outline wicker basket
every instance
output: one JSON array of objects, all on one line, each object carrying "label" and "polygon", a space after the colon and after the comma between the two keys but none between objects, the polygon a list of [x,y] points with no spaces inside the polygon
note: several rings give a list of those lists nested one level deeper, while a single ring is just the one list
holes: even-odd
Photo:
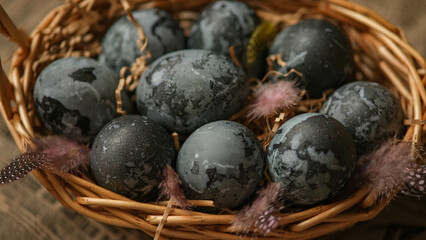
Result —
[{"label": "wicker basket", "polygon": [[[73,0],[51,11],[30,35],[18,30],[0,6],[0,31],[18,44],[20,48],[14,54],[8,78],[0,66],[0,82],[1,112],[18,147],[23,151],[25,145],[33,136],[41,133],[32,98],[32,90],[36,77],[46,65],[56,59],[67,56],[82,56],[95,57],[100,51],[100,37],[114,20],[136,8],[160,7],[174,13],[184,29],[188,29],[200,9],[207,4],[210,0]],[[283,27],[304,18],[325,18],[339,24],[348,34],[356,51],[355,60],[357,66],[356,80],[364,80],[377,81],[391,89],[394,94],[400,98],[405,114],[405,123],[408,127],[403,139],[422,144],[422,135],[426,130],[425,124],[426,118],[426,94],[425,59],[408,44],[402,31],[370,10],[358,5],[342,0],[246,0],[249,4],[255,8],[262,19],[279,23]],[[98,186],[86,177],[78,177],[71,174],[61,177],[35,169],[33,174],[42,185],[59,201],[66,207],[104,223],[127,228],[139,229],[158,239],[240,239],[237,229],[230,227],[236,212],[226,212],[222,214],[209,214],[171,207],[171,201],[164,203],[140,203],[109,191]],[[385,199],[374,205],[376,199],[365,189],[361,189],[348,198],[294,213],[281,213],[279,227],[265,236],[253,231],[247,236],[254,236],[258,239],[311,239],[374,217],[385,207],[390,199]],[[314,112],[316,104],[320,104],[324,99],[301,101],[300,107]],[[271,119],[281,124],[283,119]],[[209,204],[208,200],[197,204]]]}]

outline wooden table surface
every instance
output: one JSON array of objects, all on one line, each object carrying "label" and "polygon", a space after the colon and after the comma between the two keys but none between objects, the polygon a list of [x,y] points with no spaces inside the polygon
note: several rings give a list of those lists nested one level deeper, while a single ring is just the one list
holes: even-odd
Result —
[{"label": "wooden table surface", "polygon": [[[410,42],[423,56],[426,56],[426,43],[425,39],[426,35],[426,0],[351,0],[371,8],[389,20],[396,25],[401,27],[405,31]],[[64,2],[60,0],[0,0],[0,4],[4,7],[6,11],[17,25],[28,33],[32,31],[40,20],[52,9],[56,6]],[[0,121],[0,168],[8,162],[19,152],[11,137],[2,119]],[[42,238],[28,230],[25,236],[25,232],[19,235],[13,234],[19,227],[6,224],[6,219],[0,219],[0,240],[7,236],[8,240],[27,239],[56,239],[55,234]],[[0,57],[3,65],[7,73],[10,65],[10,57],[16,48],[15,44],[8,41],[4,36],[0,36]],[[397,204],[396,210],[397,214],[404,215],[404,211],[402,211],[404,204],[400,205]],[[0,186],[0,193],[6,188],[12,188],[18,185],[7,185],[5,186]],[[375,237],[366,235],[362,238],[367,239],[380,239]],[[74,239],[66,236],[62,236],[58,239]],[[2,208],[2,199],[0,199],[0,217]],[[358,239],[349,237],[348,233],[344,239]],[[336,239],[341,239],[342,235],[337,235]],[[424,205],[425,201],[420,201],[420,205]],[[127,235],[132,237],[122,239],[132,239],[133,235]],[[362,225],[367,229],[369,225]],[[415,200],[413,204],[419,204]],[[54,217],[54,213],[49,215]],[[422,219],[426,222],[426,217]],[[75,226],[76,230],[80,226]],[[425,231],[425,225],[422,230]],[[15,221],[19,222],[19,218]],[[383,218],[388,218],[387,215]],[[113,231],[120,231],[116,229]],[[39,191],[45,191],[44,189]],[[134,237],[136,239],[140,237]]]}]

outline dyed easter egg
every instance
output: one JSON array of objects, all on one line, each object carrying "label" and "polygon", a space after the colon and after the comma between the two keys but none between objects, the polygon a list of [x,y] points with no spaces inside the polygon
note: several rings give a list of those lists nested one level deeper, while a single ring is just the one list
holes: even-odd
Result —
[{"label": "dyed easter egg", "polygon": [[359,81],[346,84],[335,91],[330,95],[324,104],[320,112],[328,115],[340,121],[348,130],[351,134],[354,140],[357,149],[358,155],[365,153],[373,149],[385,140],[400,134],[403,128],[403,121],[404,115],[399,100],[386,88],[378,83]]},{"label": "dyed easter egg", "polygon": [[145,114],[151,119],[164,126],[170,131],[175,131],[183,135],[188,135],[199,127],[209,122],[228,118],[234,114],[242,107],[249,92],[248,82],[244,72],[233,63],[230,59],[223,55],[215,52],[204,50],[180,50],[163,56],[150,65],[141,77],[136,91],[137,107],[141,114]]},{"label": "dyed easter egg", "polygon": [[[345,82],[351,76],[354,69],[354,53],[349,39],[343,30],[331,23],[325,20],[316,20],[313,19],[301,21],[294,25],[286,28],[279,33],[274,40],[269,52],[270,55],[279,55],[286,64],[281,64],[275,63],[272,69],[285,74],[289,73],[292,68],[297,71],[302,75],[290,74],[288,78],[294,78],[300,81],[300,84],[308,91],[310,98],[316,98],[321,97],[324,91],[331,88],[336,88]],[[276,78],[282,78],[278,74]]]},{"label": "dyed easter egg", "polygon": [[[185,48],[185,38],[176,20],[166,12],[155,8],[138,10],[132,13],[135,19],[141,26],[148,41],[147,49],[150,53],[152,57],[148,59],[148,64],[164,54],[181,49]],[[136,59],[142,55],[140,49],[137,45],[138,35],[137,29],[133,23],[128,20],[127,16],[123,16],[110,27],[102,40],[102,52],[99,56],[99,61],[103,64],[107,65],[118,73],[123,66],[130,66]]]},{"label": "dyed easter egg", "polygon": [[348,181],[354,169],[356,161],[356,153],[354,143],[350,134],[340,122],[328,116],[316,113],[307,113],[293,117],[282,125],[274,135],[268,147],[267,152],[269,171],[272,181],[281,183],[283,187],[283,197],[292,204],[301,205],[310,205],[333,197]]},{"label": "dyed easter egg", "polygon": [[239,206],[244,203],[247,199],[256,189],[263,176],[265,156],[261,145],[254,133],[246,127],[238,123],[230,121],[216,121],[207,124],[201,127],[191,134],[182,146],[179,152],[176,164],[177,172],[187,190],[187,197],[190,199],[212,199],[217,209],[224,208],[234,208]]},{"label": "dyed easter egg", "polygon": [[[118,76],[110,69],[90,58],[78,57],[70,57],[57,60],[48,65],[40,74],[37,78],[33,91],[33,95],[36,108],[41,121],[46,129],[55,133],[83,142],[89,142],[93,140],[99,130],[107,123],[117,116],[115,91],[118,85]],[[123,91],[122,95],[123,107],[130,114],[133,110],[133,106],[127,95]]]},{"label": "dyed easter egg", "polygon": [[95,139],[90,153],[91,161],[90,165],[94,177],[99,186],[120,194],[135,200],[144,201],[152,201],[157,199],[158,195],[158,186],[162,179],[162,174],[166,166],[175,162],[175,148],[170,136],[164,128],[150,120],[145,116],[133,115],[127,115],[113,120],[103,127]]},{"label": "dyed easter egg", "polygon": [[229,47],[234,46],[235,54],[241,62],[249,40],[257,25],[260,21],[255,12],[250,6],[245,3],[237,1],[216,1],[205,8],[202,12],[198,20],[193,24],[188,41],[188,48],[197,49],[203,49],[210,50],[224,54],[229,56]]}]

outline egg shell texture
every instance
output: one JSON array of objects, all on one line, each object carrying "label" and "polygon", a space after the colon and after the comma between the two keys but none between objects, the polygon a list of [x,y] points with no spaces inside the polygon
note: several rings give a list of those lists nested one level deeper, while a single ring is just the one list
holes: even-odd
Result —
[{"label": "egg shell texture", "polygon": [[293,68],[302,74],[301,78],[291,73],[290,77],[299,79],[303,87],[305,87],[310,97],[316,98],[321,96],[325,90],[338,87],[351,77],[354,69],[353,51],[349,39],[343,30],[331,23],[325,20],[316,20],[312,19],[301,21],[294,25],[286,28],[278,34],[271,45],[269,54],[272,55],[280,54],[282,59],[287,63],[284,67],[274,63],[273,69],[286,74]]},{"label": "egg shell texture", "polygon": [[[176,20],[166,12],[158,9],[153,8],[149,9],[137,10],[132,13],[135,19],[141,26],[148,41],[147,49],[150,51],[152,57],[148,59],[148,64],[152,62],[159,57],[165,54],[185,47],[185,38]],[[136,59],[142,55],[141,51],[136,42],[139,38],[136,28],[133,23],[128,20],[127,16],[124,16],[119,19],[109,28],[102,41],[102,52],[99,57],[100,62],[110,67],[118,73],[123,66],[130,66]]]},{"label": "egg shell texture", "polygon": [[164,128],[148,119],[147,117],[136,115],[127,115],[113,120],[109,123],[100,131],[95,140],[91,149],[91,161],[90,165],[96,181],[100,186],[135,200],[144,201],[152,201],[157,199],[158,195],[158,186],[162,179],[162,173],[166,165],[172,165],[175,161],[175,151],[173,143],[170,136]]},{"label": "egg shell texture", "polygon": [[[33,95],[38,114],[45,127],[49,130],[62,135],[84,142],[88,142],[93,139],[101,128],[115,117],[117,117],[115,91],[118,84],[118,76],[110,69],[89,58],[79,57],[71,57],[57,60],[48,65],[40,74],[37,78],[33,91]],[[123,108],[129,113],[133,112],[133,106],[126,93],[122,93]]]},{"label": "egg shell texture", "polygon": [[356,157],[355,147],[352,139],[349,133],[341,123],[334,119],[325,115],[314,113],[307,113],[296,116],[289,120],[280,127],[273,137],[267,149],[269,172],[272,181],[283,183],[283,197],[291,203],[299,205],[310,205],[325,200],[334,196],[348,181],[355,167]]},{"label": "egg shell texture", "polygon": [[210,50],[224,54],[229,55],[229,48],[233,45],[237,57],[241,61],[251,35],[260,21],[254,10],[250,6],[245,3],[236,1],[216,1],[203,10],[198,20],[193,24],[188,42],[188,48],[197,49],[203,49]]},{"label": "egg shell texture", "polygon": [[184,143],[178,155],[176,167],[179,175],[188,192],[186,196],[190,199],[210,199],[214,201],[216,209],[225,208],[234,208],[244,203],[250,195],[254,192],[263,176],[265,164],[265,155],[261,146],[256,136],[246,127],[238,123],[230,121],[216,121],[205,125],[196,130]]},{"label": "egg shell texture", "polygon": [[400,134],[403,129],[403,112],[399,100],[385,87],[373,82],[368,82],[360,81],[346,84],[335,91],[329,96],[320,112],[335,118],[341,122],[348,130],[351,134],[355,142],[358,154],[363,154],[373,149],[385,140]]},{"label": "egg shell texture", "polygon": [[146,71],[141,77],[136,91],[137,105],[139,111],[171,131],[175,131],[183,135],[188,135],[203,124],[220,119],[227,119],[239,110],[243,105],[249,91],[249,86],[244,72],[239,68],[228,58],[221,54],[205,50],[182,50],[165,55],[150,65]]}]

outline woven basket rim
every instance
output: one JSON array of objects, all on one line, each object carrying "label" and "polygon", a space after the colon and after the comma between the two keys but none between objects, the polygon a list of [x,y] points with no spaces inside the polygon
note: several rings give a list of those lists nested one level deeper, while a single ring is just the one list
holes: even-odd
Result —
[{"label": "woven basket rim", "polygon": [[[360,51],[358,62],[358,71],[368,77],[378,70],[394,88],[395,92],[404,104],[406,113],[405,120],[407,127],[404,140],[422,144],[422,135],[426,131],[425,122],[426,85],[425,60],[407,41],[402,30],[367,8],[344,0],[303,0],[299,1],[283,0],[279,1],[267,0],[245,0],[256,9],[261,17],[283,18],[284,14],[269,16],[271,12],[289,12],[293,15],[313,14],[336,20],[344,24],[352,40],[359,45]],[[183,239],[240,239],[231,226],[235,213],[215,215],[170,207],[171,201],[164,203],[143,203],[134,201],[98,186],[86,177],[82,178],[69,174],[60,177],[40,170],[33,170],[33,175],[65,207],[73,209],[81,214],[105,223],[122,227],[139,229],[158,239],[178,238]],[[109,6],[113,16],[131,11],[137,6],[146,8],[159,7],[175,12],[198,9],[212,0],[122,0],[113,7],[109,0],[74,0],[55,8],[42,20],[34,31],[29,35],[18,29],[0,5],[0,32],[18,44],[20,48],[14,54],[8,78],[0,64],[0,111],[19,149],[24,152],[24,145],[37,133],[34,127],[34,109],[31,105],[30,93],[37,69],[36,63],[43,51],[44,38],[62,24],[68,21],[76,21],[84,15],[84,11],[96,11],[102,7]],[[382,211],[390,199],[385,199],[375,206],[373,196],[367,189],[361,189],[348,198],[294,213],[281,214],[280,226],[286,226],[285,230],[276,229],[267,236],[258,235],[257,239],[311,239],[352,225],[357,222],[369,220]],[[145,219],[128,211],[133,210],[147,215]],[[281,8],[277,5],[287,4],[289,8]],[[92,207],[101,207],[103,211],[97,211]],[[81,55],[91,55],[82,50]],[[197,204],[209,204],[209,201],[201,202]],[[378,69],[370,69],[375,65]]]}]

